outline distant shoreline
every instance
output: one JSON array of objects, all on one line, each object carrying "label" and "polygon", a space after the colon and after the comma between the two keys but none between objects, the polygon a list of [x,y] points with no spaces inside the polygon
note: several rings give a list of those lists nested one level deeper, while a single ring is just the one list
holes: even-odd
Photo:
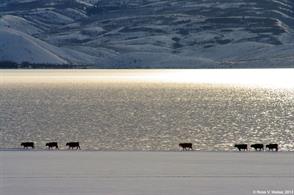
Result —
[{"label": "distant shoreline", "polygon": [[196,66],[194,67],[182,65],[176,66],[157,66],[149,65],[151,66],[130,65],[124,64],[126,65],[117,65],[107,66],[109,65],[101,66],[96,65],[70,64],[51,64],[35,63],[31,63],[27,62],[19,63],[8,61],[0,61],[0,70],[3,69],[3,70],[8,69],[87,69],[91,70],[91,69],[95,70],[100,69],[118,69],[116,70],[125,69],[289,69],[294,68],[294,65],[280,66],[258,66],[260,65],[252,66],[247,66],[243,65],[237,66],[233,66],[229,64],[218,65],[210,66]]}]

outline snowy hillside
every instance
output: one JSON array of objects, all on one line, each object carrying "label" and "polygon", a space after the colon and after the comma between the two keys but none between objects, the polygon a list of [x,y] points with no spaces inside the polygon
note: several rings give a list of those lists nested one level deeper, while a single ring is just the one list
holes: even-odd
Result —
[{"label": "snowy hillside", "polygon": [[5,61],[15,61],[19,63],[24,62],[47,63],[63,64],[67,62],[62,59],[63,58],[58,57],[58,54],[53,52],[54,48],[46,43],[32,37],[26,34],[7,28],[0,28],[0,40],[1,44],[0,53],[0,58]]},{"label": "snowy hillside", "polygon": [[[21,63],[25,61],[34,63],[39,62],[58,64],[86,64],[109,68],[122,67],[171,67],[184,68],[219,67],[294,67],[294,2],[285,0],[146,0],[12,0],[2,0],[0,4],[0,27],[1,31],[0,42],[0,61],[9,60]],[[21,40],[20,45],[14,44]]]}]

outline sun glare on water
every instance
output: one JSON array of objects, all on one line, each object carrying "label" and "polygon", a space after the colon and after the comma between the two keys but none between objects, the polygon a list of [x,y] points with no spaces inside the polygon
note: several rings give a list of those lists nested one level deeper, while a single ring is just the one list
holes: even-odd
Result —
[{"label": "sun glare on water", "polygon": [[194,70],[170,69],[166,70],[160,69],[152,70],[147,70],[18,70],[0,71],[0,83],[15,82],[35,82],[39,83],[50,82],[123,82],[149,82],[172,83],[210,84],[219,84],[240,85],[264,87],[279,88],[294,88],[294,69],[200,69]]},{"label": "sun glare on water", "polygon": [[243,85],[252,86],[266,87],[279,88],[294,88],[294,69],[227,69],[223,70],[217,69],[219,70],[175,70],[165,71],[159,72],[151,76],[147,74],[145,80],[154,80],[163,82],[186,83],[195,83],[218,84]]}]

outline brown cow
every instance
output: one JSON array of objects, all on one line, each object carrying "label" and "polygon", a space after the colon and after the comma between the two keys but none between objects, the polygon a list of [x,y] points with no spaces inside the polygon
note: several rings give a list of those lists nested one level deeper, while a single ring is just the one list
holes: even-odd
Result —
[{"label": "brown cow", "polygon": [[247,144],[235,144],[234,147],[236,147],[239,151],[243,151],[241,150],[246,151],[248,150],[248,148]]},{"label": "brown cow", "polygon": [[24,149],[28,149],[30,146],[33,150],[34,148],[34,142],[22,142],[21,145],[22,147],[23,145]]},{"label": "brown cow", "polygon": [[273,150],[278,151],[278,144],[269,144],[265,146],[267,147],[266,148],[270,149],[268,150],[271,151],[275,151]]},{"label": "brown cow", "polygon": [[79,142],[68,142],[67,144],[66,142],[66,146],[70,147],[68,148],[71,149],[75,149],[73,148],[80,149],[80,147]]},{"label": "brown cow", "polygon": [[56,142],[48,142],[47,144],[46,142],[46,147],[48,147],[48,149],[55,148],[56,149],[60,149],[58,147],[58,143]]},{"label": "brown cow", "polygon": [[264,149],[264,144],[252,144],[251,147],[255,149],[257,151],[265,150]]},{"label": "brown cow", "polygon": [[180,142],[179,147],[181,147],[183,151],[192,150],[193,150],[192,145],[192,143],[181,143]]}]

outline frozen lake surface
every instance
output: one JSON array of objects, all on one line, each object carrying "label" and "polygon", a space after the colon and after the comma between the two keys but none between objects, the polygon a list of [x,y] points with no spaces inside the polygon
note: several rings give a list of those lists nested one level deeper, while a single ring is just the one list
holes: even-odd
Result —
[{"label": "frozen lake surface", "polygon": [[194,194],[209,195],[250,195],[257,191],[276,190],[285,192],[294,188],[294,153],[288,152],[177,152],[115,152],[51,151],[30,151],[26,152],[14,151],[1,151],[0,156],[0,195],[35,195],[39,194],[46,195],[142,195],[190,195]]}]

